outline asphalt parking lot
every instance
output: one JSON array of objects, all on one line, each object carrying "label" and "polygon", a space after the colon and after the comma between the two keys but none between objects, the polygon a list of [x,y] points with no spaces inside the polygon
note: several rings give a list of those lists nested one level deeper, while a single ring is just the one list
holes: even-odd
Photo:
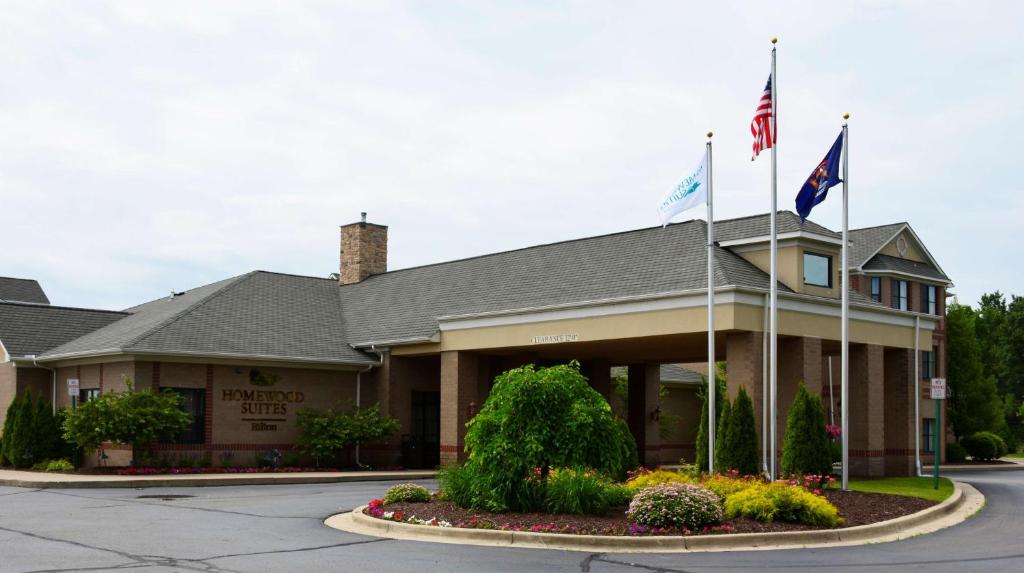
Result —
[{"label": "asphalt parking lot", "polygon": [[901,542],[849,548],[724,553],[623,555],[446,545],[378,539],[340,532],[321,524],[326,516],[355,507],[380,494],[389,486],[388,482],[191,488],[39,490],[0,487],[0,572],[85,571],[202,571],[206,572],[307,571],[518,571],[646,572],[811,571],[1024,571],[1024,471],[965,473],[951,476],[975,484],[987,497],[987,508],[966,523],[937,533]]}]

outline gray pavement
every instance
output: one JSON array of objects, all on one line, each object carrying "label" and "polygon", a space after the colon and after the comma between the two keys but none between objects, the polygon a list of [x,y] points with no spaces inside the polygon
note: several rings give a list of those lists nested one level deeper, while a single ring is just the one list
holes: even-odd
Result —
[{"label": "gray pavement", "polygon": [[974,484],[988,497],[988,506],[970,521],[938,533],[901,542],[849,548],[721,553],[622,555],[446,545],[376,539],[337,531],[321,525],[328,515],[353,508],[382,493],[390,484],[386,482],[333,484],[130,489],[38,490],[0,487],[0,572],[136,570],[146,572],[169,571],[243,572],[258,571],[533,571],[634,572],[821,571],[1024,571],[1024,471],[1014,472],[965,472],[951,476]]}]

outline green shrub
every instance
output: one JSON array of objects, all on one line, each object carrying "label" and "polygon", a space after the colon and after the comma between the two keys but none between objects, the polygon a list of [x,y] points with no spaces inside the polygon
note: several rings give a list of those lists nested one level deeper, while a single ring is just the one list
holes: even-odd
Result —
[{"label": "green shrub", "polygon": [[641,471],[629,479],[624,486],[633,492],[649,487],[653,485],[671,483],[694,483],[693,479],[686,475],[675,471],[659,469],[651,471]]},{"label": "green shrub", "polygon": [[1005,442],[997,435],[991,432],[975,432],[975,433],[961,440],[961,445],[965,448],[967,452],[974,460],[985,461],[997,459],[1007,454],[1007,448]]},{"label": "green shrub", "polygon": [[53,405],[42,396],[34,400],[32,393],[27,391],[21,396],[14,399],[8,409],[0,441],[0,456],[6,463],[19,468],[31,467],[40,461],[69,457],[72,453],[70,445],[62,438],[62,427],[63,411],[53,412]]},{"label": "green shrub", "polygon": [[554,469],[550,474],[545,483],[545,495],[547,511],[554,514],[601,515],[607,513],[610,505],[608,493],[610,481],[591,470],[563,469]]},{"label": "green shrub", "polygon": [[25,397],[17,396],[12,401],[7,410],[2,432],[0,435],[0,462],[6,465],[16,465],[16,461],[22,456],[14,451],[14,442],[13,438],[15,431],[15,427],[21,412],[24,401],[28,396],[27,391]]},{"label": "green shrub", "polygon": [[764,522],[781,521],[792,522],[818,526],[835,527],[843,523],[843,519],[838,515],[838,511],[827,499],[807,491],[801,487],[778,481],[766,484],[757,484],[730,495],[725,502],[725,517],[730,519],[741,516]]},{"label": "green shrub", "polygon": [[723,516],[720,498],[708,489],[692,484],[661,484],[652,486],[637,492],[630,503],[627,516],[630,520],[639,524],[652,527],[684,527],[693,530],[722,521]]},{"label": "green shrub", "polygon": [[724,436],[720,440],[720,450],[725,452],[724,463],[720,462],[717,471],[733,470],[737,471],[742,475],[759,475],[760,453],[753,404],[744,387],[740,387],[738,394],[729,414],[729,426]]},{"label": "green shrub", "polygon": [[630,502],[634,494],[633,490],[622,484],[616,483],[609,483],[605,490],[605,496],[610,507],[616,507],[626,505]]},{"label": "green shrub", "polygon": [[[468,459],[460,469],[440,474],[445,497],[460,506],[495,511],[536,511],[545,509],[544,482],[552,468],[590,468],[609,479],[621,479],[635,462],[636,446],[623,421],[614,416],[609,405],[600,394],[590,387],[575,361],[569,364],[537,369],[532,364],[500,374],[479,414],[467,424],[466,447]],[[464,473],[472,476],[472,485],[463,484]]]},{"label": "green shrub", "polygon": [[727,445],[730,440],[729,434],[731,429],[730,419],[732,414],[732,406],[726,395],[722,400],[721,410],[717,420],[717,424],[715,450],[715,471],[723,471],[728,468],[732,467],[732,452],[728,449]]},{"label": "green shrub", "polygon": [[46,467],[42,468],[48,472],[75,472],[75,467],[72,462],[66,459],[51,459],[46,462]]},{"label": "green shrub", "polygon": [[64,424],[64,435],[66,439],[77,444],[85,450],[94,450],[105,442],[109,442],[132,445],[133,461],[144,456],[153,444],[172,440],[187,429],[192,421],[192,416],[181,409],[182,396],[170,390],[155,392],[147,389],[135,391],[131,378],[126,378],[125,382],[129,389],[125,392],[105,393],[68,412]]},{"label": "green shrub", "polygon": [[297,414],[298,436],[296,442],[299,449],[313,457],[315,466],[319,467],[321,462],[335,459],[342,450],[357,443],[380,441],[398,432],[401,426],[397,419],[381,414],[378,405],[367,408],[355,408],[343,406],[324,409],[310,408],[301,408]]},{"label": "green shrub", "polygon": [[968,453],[964,446],[955,442],[949,442],[946,446],[946,459],[947,463],[954,463],[952,464],[962,463],[966,461]]},{"label": "green shrub", "polygon": [[819,397],[811,396],[807,391],[805,385],[801,383],[787,417],[782,456],[782,471],[784,475],[827,474],[831,473],[831,454],[828,443],[823,408]]},{"label": "green shrub", "polygon": [[[696,442],[695,466],[700,473],[709,471],[708,454],[708,389],[707,377],[702,378],[702,387],[698,393],[701,405],[701,415]],[[721,368],[716,367],[716,419],[720,418],[725,398],[727,394],[727,385]]]},{"label": "green shrub", "polygon": [[384,504],[403,502],[428,502],[431,498],[430,492],[422,486],[411,483],[406,483],[393,486],[388,489],[383,498]]}]

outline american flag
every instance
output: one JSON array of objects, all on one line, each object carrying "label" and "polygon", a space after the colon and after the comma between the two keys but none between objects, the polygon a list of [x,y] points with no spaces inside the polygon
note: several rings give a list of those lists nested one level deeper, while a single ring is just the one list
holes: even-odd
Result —
[{"label": "american flag", "polygon": [[752,161],[756,159],[759,154],[762,150],[771,148],[776,139],[776,134],[773,129],[772,84],[771,76],[770,75],[768,81],[755,112],[755,115],[751,123],[751,132],[754,138]]}]

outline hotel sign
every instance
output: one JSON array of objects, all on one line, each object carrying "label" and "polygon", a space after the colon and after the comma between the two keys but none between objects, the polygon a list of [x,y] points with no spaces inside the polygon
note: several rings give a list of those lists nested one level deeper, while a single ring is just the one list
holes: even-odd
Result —
[{"label": "hotel sign", "polygon": [[535,336],[531,337],[531,344],[552,344],[572,342],[577,342],[579,339],[579,335],[574,333],[569,334],[556,334]]}]

